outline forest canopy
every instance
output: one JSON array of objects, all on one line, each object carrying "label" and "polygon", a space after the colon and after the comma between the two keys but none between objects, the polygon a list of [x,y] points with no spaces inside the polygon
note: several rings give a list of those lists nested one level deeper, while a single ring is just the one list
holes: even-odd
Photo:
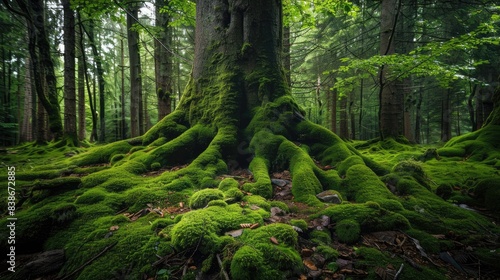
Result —
[{"label": "forest canopy", "polygon": [[165,0],[147,1],[17,0],[0,4],[2,72],[1,142],[0,159],[5,171],[0,177],[9,187],[1,194],[2,228],[8,231],[0,243],[6,251],[0,276],[9,279],[275,279],[442,279],[497,278],[500,274],[499,261],[500,135],[499,46],[500,10],[497,1],[479,0],[448,1],[394,0],[371,1]]}]

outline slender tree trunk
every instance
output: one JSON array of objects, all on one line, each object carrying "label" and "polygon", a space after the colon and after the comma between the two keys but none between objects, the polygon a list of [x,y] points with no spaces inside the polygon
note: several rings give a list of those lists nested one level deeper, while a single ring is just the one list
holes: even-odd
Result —
[{"label": "slender tree trunk", "polygon": [[129,54],[130,70],[130,82],[131,86],[130,107],[130,115],[131,137],[135,137],[140,135],[143,133],[142,98],[142,88],[141,67],[141,63],[139,45],[139,34],[134,28],[135,19],[137,19],[139,7],[137,4],[132,4],[128,7],[127,20],[127,34]]},{"label": "slender tree trunk", "polygon": [[287,82],[290,87],[291,85],[291,57],[290,53],[291,49],[291,44],[290,35],[291,35],[289,26],[285,26],[283,29],[283,64],[285,73],[285,77]]},{"label": "slender tree trunk", "polygon": [[421,108],[423,99],[422,88],[421,86],[419,89],[418,98],[416,106],[415,126],[415,143],[420,144],[421,142],[421,135],[422,115]]},{"label": "slender tree trunk", "polygon": [[340,100],[340,131],[339,136],[344,139],[349,139],[348,121],[348,117],[347,106],[348,100],[347,96],[342,96]]},{"label": "slender tree trunk", "polygon": [[336,90],[331,90],[333,91],[330,91],[331,96],[331,100],[332,102],[330,107],[331,111],[331,130],[333,133],[337,133],[337,99],[338,99]]},{"label": "slender tree trunk", "polygon": [[79,42],[77,49],[78,53],[78,64],[77,68],[78,80],[78,90],[77,88],[78,96],[78,138],[80,141],[85,140],[86,136],[86,110],[85,105],[86,107],[85,100],[85,68],[84,53],[83,34],[79,28],[78,36]]},{"label": "slender tree trunk", "polygon": [[20,139],[21,142],[32,141],[33,139],[33,127],[32,122],[34,121],[33,110],[34,103],[33,102],[33,97],[34,93],[33,93],[32,70],[32,64],[29,55],[25,60],[25,66],[24,89],[24,100],[23,102],[24,106],[24,110],[21,128]]},{"label": "slender tree trunk", "polygon": [[442,108],[441,114],[442,112],[441,119],[441,140],[442,142],[446,142],[451,139],[451,126],[452,128],[451,119],[451,94],[449,89],[445,89],[444,92],[444,97],[443,95],[441,110]]},{"label": "slender tree trunk", "polygon": [[172,58],[172,29],[169,25],[170,17],[167,13],[160,12],[160,9],[168,4],[169,0],[157,0],[155,13],[156,19],[155,26],[162,28],[162,32],[159,34],[158,39],[155,43],[155,67],[156,89],[158,104],[158,120],[160,120],[171,112],[171,99],[173,95],[173,69]]},{"label": "slender tree trunk", "polygon": [[[403,94],[398,91],[394,81],[389,78],[390,70],[388,66],[384,65],[381,70],[379,78],[380,88],[379,96],[380,102],[379,116],[380,134],[381,139],[384,139],[388,137],[397,137],[404,134],[403,127]],[[381,22],[380,45],[380,55],[389,55],[395,53],[394,44],[395,25],[397,21],[397,9],[399,10],[401,4],[400,0],[382,0],[381,9]]]},{"label": "slender tree trunk", "polygon": [[[97,81],[99,96],[99,132],[98,141],[105,142],[105,133],[106,129],[105,122],[105,88],[104,71],[102,65],[102,60],[98,50],[95,38],[95,24],[93,20],[91,20],[89,26],[87,34],[89,39],[89,43],[92,50],[93,55],[96,67],[97,75]],[[93,99],[96,105],[97,99]]]},{"label": "slender tree trunk", "polygon": [[64,131],[65,137],[75,145],[78,143],[77,128],[76,103],[75,72],[75,22],[74,11],[71,9],[69,0],[64,0],[62,1],[64,16],[64,72]]},{"label": "slender tree trunk", "polygon": [[127,137],[126,120],[126,112],[125,99],[126,101],[125,94],[125,67],[124,60],[125,62],[124,46],[123,39],[120,40],[121,60],[121,93],[120,97],[121,109],[121,136],[123,140]]},{"label": "slender tree trunk", "polygon": [[476,83],[472,88],[469,96],[467,102],[467,106],[469,114],[469,118],[472,130],[472,131],[476,131],[477,129],[477,125],[475,117],[475,112],[473,104],[474,97],[475,97],[478,86]]},{"label": "slender tree trunk", "polygon": [[80,13],[78,13],[78,23],[80,32],[83,36],[80,36],[80,40],[79,44],[82,51],[81,53],[84,72],[85,82],[87,88],[87,92],[89,101],[89,105],[91,113],[92,123],[92,127],[90,137],[90,141],[94,141],[97,137],[97,117],[95,104],[94,100],[92,96],[91,87],[90,81],[87,69],[89,68],[87,62],[85,51],[85,47],[83,37],[84,31],[84,27],[82,22]]}]

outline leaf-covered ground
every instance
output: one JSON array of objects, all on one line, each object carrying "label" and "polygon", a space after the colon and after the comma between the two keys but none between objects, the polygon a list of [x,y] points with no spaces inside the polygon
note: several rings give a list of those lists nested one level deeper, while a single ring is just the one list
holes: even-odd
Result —
[{"label": "leaf-covered ground", "polygon": [[[272,198],[267,199],[244,190],[242,185],[255,183],[253,175],[246,169],[232,169],[195,189],[186,187],[182,177],[169,179],[170,184],[161,184],[164,174],[180,174],[188,165],[163,166],[137,177],[131,177],[120,174],[107,174],[107,180],[98,187],[86,188],[81,183],[91,174],[120,164],[124,159],[141,156],[149,148],[124,144],[114,146],[115,151],[101,150],[107,158],[103,164],[71,165],[78,156],[104,147],[72,148],[51,144],[47,146],[26,145],[1,150],[2,180],[7,183],[7,166],[16,166],[16,275],[6,270],[9,266],[3,261],[1,278],[26,279],[210,279],[500,279],[500,256],[498,214],[500,179],[497,153],[478,143],[472,152],[468,146],[423,146],[402,144],[392,140],[382,141],[361,141],[350,143],[365,157],[371,159],[392,172],[381,176],[386,188],[398,198],[380,203],[370,201],[359,203],[351,190],[331,191],[321,194],[328,200],[320,205],[308,205],[294,201],[290,171],[278,168],[269,174],[273,188]],[[40,258],[39,252],[64,249],[65,260],[45,275],[38,275],[34,266]],[[317,167],[323,170],[335,169],[350,186],[356,185],[356,178],[338,166],[324,166],[316,161]],[[6,231],[7,191],[1,193],[2,231]],[[426,186],[428,190],[415,190],[413,182]],[[451,208],[439,206],[443,202],[455,206]],[[440,210],[457,212],[439,214]]]}]

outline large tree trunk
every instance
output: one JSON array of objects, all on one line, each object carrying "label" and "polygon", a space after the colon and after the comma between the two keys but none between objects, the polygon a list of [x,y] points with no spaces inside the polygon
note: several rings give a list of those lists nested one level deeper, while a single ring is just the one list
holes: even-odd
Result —
[{"label": "large tree trunk", "polygon": [[[403,94],[398,91],[394,81],[389,78],[391,72],[388,66],[384,65],[381,70],[379,78],[380,88],[379,98],[380,102],[379,116],[380,136],[382,140],[388,137],[397,137],[403,135],[403,113],[404,105]],[[396,14],[397,0],[382,0],[381,9],[381,21],[380,44],[380,54],[383,55],[395,54],[394,41]],[[401,5],[400,0],[398,5]]]},{"label": "large tree trunk", "polygon": [[130,74],[130,85],[131,89],[130,100],[130,114],[131,136],[134,137],[141,135],[143,132],[142,87],[141,68],[141,64],[139,46],[139,34],[134,28],[135,19],[138,18],[139,5],[134,3],[129,5],[127,16],[127,39],[129,52]]},{"label": "large tree trunk", "polygon": [[160,120],[171,112],[171,98],[173,95],[173,76],[172,53],[172,31],[170,26],[168,26],[170,19],[168,13],[160,12],[160,9],[167,5],[169,1],[161,0],[156,1],[155,13],[156,21],[155,25],[163,30],[158,37],[158,39],[155,43],[155,67],[156,89],[158,104],[158,120]]},{"label": "large tree trunk", "polygon": [[63,126],[60,114],[60,109],[57,91],[57,83],[54,66],[52,59],[49,41],[45,30],[44,7],[42,0],[32,0],[28,6],[24,1],[18,0],[17,2],[22,11],[27,17],[29,40],[29,50],[33,65],[35,80],[35,86],[38,98],[45,109],[46,110],[51,134],[56,139],[60,138],[63,134]]},{"label": "large tree trunk", "polygon": [[75,27],[75,20],[74,11],[71,9],[69,0],[63,0],[62,2],[64,14],[64,89],[64,136],[74,145],[78,144],[77,127],[76,104],[75,70]]}]

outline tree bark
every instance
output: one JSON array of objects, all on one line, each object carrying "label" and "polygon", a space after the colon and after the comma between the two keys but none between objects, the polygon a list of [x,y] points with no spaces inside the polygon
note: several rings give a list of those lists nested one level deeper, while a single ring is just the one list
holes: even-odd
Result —
[{"label": "tree bark", "polygon": [[142,88],[141,67],[141,63],[139,45],[139,34],[134,28],[135,19],[138,19],[139,6],[134,3],[129,5],[127,15],[127,39],[129,52],[130,74],[130,84],[131,88],[130,101],[130,115],[131,137],[135,137],[140,135],[143,133],[142,100]]},{"label": "tree bark", "polygon": [[441,119],[441,140],[442,142],[446,142],[451,139],[451,130],[452,126],[451,121],[451,97],[450,90],[448,89],[444,89],[444,97],[443,95],[441,110],[442,108],[441,114],[442,112]]},{"label": "tree bark", "polygon": [[[394,81],[389,77],[391,72],[388,66],[384,65],[381,70],[379,78],[380,88],[379,97],[380,101],[379,116],[380,136],[382,140],[388,137],[397,137],[403,135],[403,94],[398,91]],[[396,6],[399,9],[401,2],[397,5],[398,0],[382,0],[381,7],[381,21],[380,44],[380,55],[389,55],[395,53],[394,42],[395,27],[397,16]]]},{"label": "tree bark", "polygon": [[81,141],[86,138],[86,126],[85,93],[85,71],[84,64],[85,66],[84,55],[84,46],[83,41],[84,35],[80,28],[79,29],[78,35],[79,43],[77,49],[78,55],[77,53],[78,61],[77,72],[78,76],[77,80],[78,84],[77,88],[78,96],[78,139]]},{"label": "tree bark", "polygon": [[168,14],[160,11],[161,8],[169,4],[169,0],[157,0],[155,13],[156,19],[155,26],[163,29],[155,42],[155,67],[156,89],[158,104],[158,120],[160,120],[171,112],[171,98],[173,95],[173,75],[172,52],[172,31],[169,25],[170,18]]},{"label": "tree bark", "polygon": [[48,117],[50,131],[53,138],[58,139],[63,135],[63,126],[60,114],[60,109],[57,91],[57,81],[49,43],[45,28],[44,13],[44,6],[42,0],[31,0],[28,6],[23,0],[16,0],[19,6],[27,18],[29,41],[28,39],[29,50],[33,65],[35,80],[35,86],[38,98],[45,109]]},{"label": "tree bark", "polygon": [[69,0],[64,0],[62,1],[64,16],[64,72],[64,136],[74,145],[78,144],[77,127],[76,102],[75,71],[75,20],[74,11],[71,9]]}]

